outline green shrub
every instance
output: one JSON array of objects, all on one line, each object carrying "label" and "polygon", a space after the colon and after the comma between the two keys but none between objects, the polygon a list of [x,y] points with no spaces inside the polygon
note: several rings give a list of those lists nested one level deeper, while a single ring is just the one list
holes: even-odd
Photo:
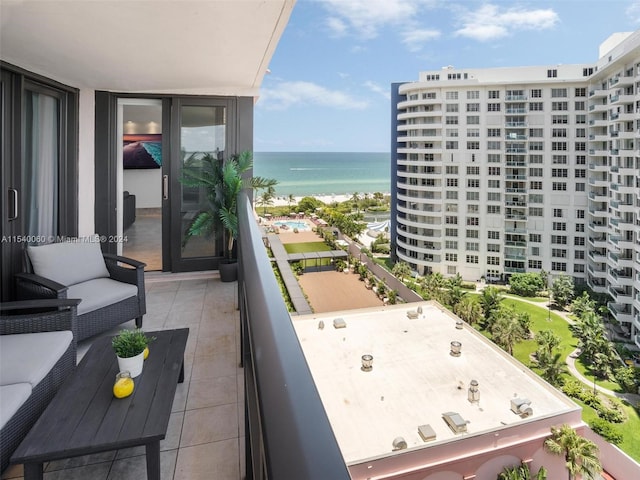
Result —
[{"label": "green shrub", "polygon": [[623,439],[623,435],[610,423],[602,418],[598,418],[591,421],[589,425],[593,431],[601,436],[609,442],[618,445],[622,443]]}]

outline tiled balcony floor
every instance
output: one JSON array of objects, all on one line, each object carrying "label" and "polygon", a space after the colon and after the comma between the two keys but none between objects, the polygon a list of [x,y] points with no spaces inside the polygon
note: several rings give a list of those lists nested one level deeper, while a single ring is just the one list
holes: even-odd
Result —
[{"label": "tiled balcony floor", "polygon": [[[239,313],[237,309],[237,283],[221,283],[216,272],[190,274],[146,274],[147,311],[142,328],[147,331],[185,327],[190,329],[185,358],[185,382],[178,385],[166,438],[161,443],[161,479],[188,480],[208,479],[225,480],[238,480],[244,478],[244,400],[242,371],[239,367]],[[144,447],[129,449],[53,462],[46,464],[44,478],[48,480],[138,480],[146,477]],[[11,466],[2,474],[2,479],[22,478],[22,466]],[[79,358],[89,347],[89,340],[79,344]],[[134,328],[134,322],[128,322],[126,328]],[[118,328],[106,334],[117,334]]]}]

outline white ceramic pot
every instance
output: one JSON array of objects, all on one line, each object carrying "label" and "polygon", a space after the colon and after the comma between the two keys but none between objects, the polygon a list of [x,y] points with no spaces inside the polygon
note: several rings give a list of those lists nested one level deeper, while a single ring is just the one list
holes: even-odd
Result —
[{"label": "white ceramic pot", "polygon": [[134,378],[140,375],[142,371],[144,362],[144,352],[142,352],[134,357],[126,358],[117,357],[120,372],[129,371],[132,378]]}]

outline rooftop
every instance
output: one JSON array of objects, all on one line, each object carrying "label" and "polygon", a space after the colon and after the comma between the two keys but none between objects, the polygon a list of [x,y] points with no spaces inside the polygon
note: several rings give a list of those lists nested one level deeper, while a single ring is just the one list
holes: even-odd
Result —
[{"label": "rooftop", "polygon": [[[431,302],[426,302],[294,317],[294,326],[346,463],[392,454],[392,443],[396,437],[403,437],[409,449],[453,441],[462,437],[491,431],[574,410],[578,407],[466,324],[460,329],[455,328],[457,318]],[[454,433],[442,418],[445,412],[457,412],[467,423],[467,433]],[[529,399],[533,415],[523,418],[511,411],[511,400]],[[477,380],[480,397],[478,402],[472,403],[467,399],[471,380]],[[427,442],[421,438],[417,427],[429,424],[437,437]],[[368,372],[362,371],[361,358],[365,353],[373,356],[373,369]],[[462,342],[461,355],[457,357],[450,354],[452,341]],[[333,328],[334,319],[344,319],[346,328]],[[409,319],[408,311],[418,315]],[[417,308],[422,307],[422,314],[417,314]]]}]

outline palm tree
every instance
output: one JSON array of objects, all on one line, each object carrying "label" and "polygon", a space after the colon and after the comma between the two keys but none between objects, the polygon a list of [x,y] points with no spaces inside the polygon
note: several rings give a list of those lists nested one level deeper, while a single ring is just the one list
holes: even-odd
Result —
[{"label": "palm tree", "polygon": [[289,194],[287,198],[289,213],[293,212],[292,211],[291,204],[295,202],[295,196],[294,198],[293,194]]},{"label": "palm tree", "polygon": [[547,476],[546,468],[540,467],[535,477],[536,478],[532,478],[528,465],[522,464],[518,466],[509,467],[505,467],[502,472],[498,475],[497,480],[546,480]]},{"label": "palm tree", "polygon": [[561,386],[563,382],[562,375],[568,373],[568,368],[560,352],[548,352],[542,349],[539,349],[536,356],[536,360],[537,366],[541,373],[541,376],[552,385],[556,387]]},{"label": "palm tree", "polygon": [[350,199],[353,203],[356,208],[356,211],[359,215],[359,203],[361,199],[357,191],[351,197]]},{"label": "palm tree", "polygon": [[510,354],[513,355],[513,348],[515,344],[525,339],[526,337],[526,333],[522,327],[521,323],[517,319],[507,315],[498,315],[492,325],[491,330],[493,341]]},{"label": "palm tree", "polygon": [[392,274],[396,277],[403,283],[405,278],[411,275],[411,268],[409,264],[403,261],[400,261],[393,266],[392,270]]},{"label": "palm tree", "polygon": [[539,347],[538,351],[542,351],[550,355],[551,355],[552,351],[559,346],[561,342],[561,338],[557,335],[551,330],[541,330],[535,334],[535,339]]},{"label": "palm tree", "polygon": [[482,318],[482,309],[480,305],[474,297],[470,295],[465,295],[454,307],[454,313],[457,315],[463,320],[472,325],[478,323]]},{"label": "palm tree", "polygon": [[275,189],[273,186],[269,186],[259,195],[258,201],[263,207],[263,215],[265,215],[267,206],[273,205],[274,201],[275,193]]},{"label": "palm tree", "polygon": [[564,424],[559,427],[551,427],[551,436],[545,440],[544,447],[548,452],[557,455],[563,455],[566,461],[565,465],[568,471],[568,476],[569,480],[575,480],[579,474],[589,479],[594,479],[595,474],[602,472],[602,467],[598,455],[598,447],[592,441],[580,436],[569,424]]},{"label": "palm tree", "polygon": [[493,322],[494,318],[498,311],[501,302],[503,298],[503,295],[501,291],[495,287],[485,287],[479,299],[485,320],[485,325],[489,325]]}]

